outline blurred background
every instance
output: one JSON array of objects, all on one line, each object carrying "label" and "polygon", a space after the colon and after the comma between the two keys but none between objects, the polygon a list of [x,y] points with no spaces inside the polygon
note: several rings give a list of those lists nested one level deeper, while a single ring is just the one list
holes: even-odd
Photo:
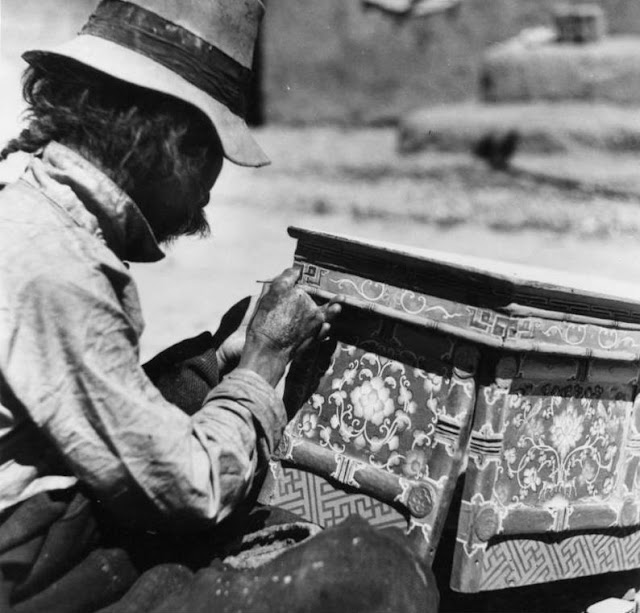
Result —
[{"label": "blurred background", "polygon": [[[295,246],[285,230],[291,224],[422,247],[572,271],[635,283],[640,277],[640,158],[640,4],[635,0],[604,0],[598,3],[514,0],[270,0],[255,64],[254,103],[250,115],[257,137],[274,162],[268,169],[249,170],[226,165],[208,210],[213,236],[204,240],[184,239],[170,247],[163,263],[135,267],[147,321],[143,347],[144,357],[185,336],[216,327],[218,319],[233,302],[260,289],[255,280],[269,278],[291,263]],[[4,142],[19,130],[21,53],[27,48],[58,43],[74,35],[96,3],[92,0],[0,0],[0,141]]]}]

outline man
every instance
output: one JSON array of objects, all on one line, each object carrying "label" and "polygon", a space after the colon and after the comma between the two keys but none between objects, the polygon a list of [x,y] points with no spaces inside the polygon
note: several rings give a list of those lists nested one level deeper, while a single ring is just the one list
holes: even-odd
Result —
[{"label": "man", "polygon": [[[275,388],[295,350],[327,334],[340,305],[318,306],[296,286],[297,272],[290,268],[276,278],[255,309],[242,344],[237,334],[202,335],[166,351],[143,368],[138,361],[138,344],[143,325],[135,285],[128,271],[127,261],[153,262],[164,256],[159,246],[183,234],[206,234],[203,209],[225,159],[244,166],[260,166],[269,162],[251,136],[243,119],[255,38],[263,9],[258,0],[135,0],[103,0],[77,38],[56,49],[29,51],[23,91],[28,105],[28,126],[0,154],[4,158],[16,150],[34,154],[23,177],[0,192],[0,573],[0,610],[94,610],[123,596],[141,572],[162,562],[180,562],[195,568],[208,564],[228,529],[215,531],[215,525],[229,525],[244,502],[254,500],[268,460],[287,420]],[[157,581],[145,593],[169,591],[166,581]],[[144,597],[136,606],[151,609]]]}]

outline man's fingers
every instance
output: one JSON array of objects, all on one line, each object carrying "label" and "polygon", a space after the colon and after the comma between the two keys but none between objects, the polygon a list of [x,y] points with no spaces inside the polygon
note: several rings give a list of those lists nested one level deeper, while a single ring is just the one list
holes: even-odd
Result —
[{"label": "man's fingers", "polygon": [[240,325],[242,327],[248,326],[256,310],[259,301],[262,295],[254,295],[249,298],[249,302],[244,316]]},{"label": "man's fingers", "polygon": [[308,338],[300,344],[296,349],[296,354],[304,354],[310,348],[313,343],[315,339],[311,338]]},{"label": "man's fingers", "polygon": [[342,306],[340,303],[344,298],[340,295],[335,297],[329,302],[321,307],[320,310],[325,318],[317,335],[317,340],[322,340],[326,339],[330,332],[333,323],[342,310]]},{"label": "man's fingers", "polygon": [[341,313],[342,309],[342,304],[340,303],[344,301],[344,296],[338,295],[333,298],[326,304],[321,308],[324,314],[326,321],[331,322]]},{"label": "man's fingers", "polygon": [[326,322],[324,323],[323,323],[317,336],[318,340],[323,341],[321,340],[325,340],[328,336],[331,329],[331,324],[327,322]]},{"label": "man's fingers", "polygon": [[331,322],[340,314],[342,310],[342,306],[339,304],[332,304],[327,307],[324,311],[325,319],[330,322]]},{"label": "man's fingers", "polygon": [[301,273],[301,269],[296,267],[291,267],[284,270],[281,274],[276,277],[270,287],[277,291],[285,291],[293,287],[299,279]]},{"label": "man's fingers", "polygon": [[263,334],[281,343],[284,348],[289,347],[294,350],[303,351],[315,341],[324,340],[329,334],[332,323],[342,310],[341,302],[345,300],[343,295],[338,295],[322,306],[318,306],[310,294],[301,287],[296,285],[301,273],[300,267],[292,267],[285,270],[269,284],[269,289],[266,295],[262,297],[254,318],[250,326],[261,329]]}]

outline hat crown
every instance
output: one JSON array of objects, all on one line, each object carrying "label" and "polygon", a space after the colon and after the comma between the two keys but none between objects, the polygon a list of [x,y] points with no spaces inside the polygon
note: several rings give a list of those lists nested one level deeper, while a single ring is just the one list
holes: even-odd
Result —
[{"label": "hat crown", "polygon": [[258,0],[129,0],[129,2],[155,14],[191,32],[211,45],[219,49],[246,68],[251,68],[255,43],[262,18],[264,14],[264,5]]},{"label": "hat crown", "polygon": [[22,57],[32,65],[47,68],[50,61],[70,60],[125,82],[182,100],[200,110],[211,122],[227,158],[240,165],[258,167],[269,163],[268,158],[253,139],[245,122],[247,102],[251,84],[254,49],[260,25],[265,9],[260,0],[102,0],[75,39],[54,48],[29,50]]}]

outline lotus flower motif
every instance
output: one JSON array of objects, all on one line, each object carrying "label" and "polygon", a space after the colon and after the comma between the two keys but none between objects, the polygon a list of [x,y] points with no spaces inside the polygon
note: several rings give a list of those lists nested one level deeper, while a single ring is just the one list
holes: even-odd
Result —
[{"label": "lotus flower motif", "polygon": [[411,478],[416,478],[421,477],[427,466],[427,458],[424,451],[416,449],[412,449],[407,454],[405,462],[402,468],[405,475]]},{"label": "lotus flower motif", "polygon": [[580,439],[583,433],[583,417],[577,414],[573,406],[569,406],[565,411],[554,417],[553,423],[550,430],[552,440],[561,457],[564,457],[577,443]]},{"label": "lotus flower motif", "polygon": [[367,421],[372,423],[377,426],[381,425],[384,419],[393,415],[395,406],[393,401],[390,397],[390,390],[386,387],[381,377],[374,377],[370,380],[365,382],[351,391],[350,398],[354,408],[354,415]]},{"label": "lotus flower motif", "polygon": [[528,488],[533,491],[536,491],[538,487],[541,483],[541,479],[538,475],[537,469],[531,467],[524,470],[523,483],[525,488]]},{"label": "lotus flower motif", "polygon": [[316,413],[304,413],[302,416],[301,426],[300,427],[303,435],[309,438],[314,436],[318,421],[318,417]]}]

